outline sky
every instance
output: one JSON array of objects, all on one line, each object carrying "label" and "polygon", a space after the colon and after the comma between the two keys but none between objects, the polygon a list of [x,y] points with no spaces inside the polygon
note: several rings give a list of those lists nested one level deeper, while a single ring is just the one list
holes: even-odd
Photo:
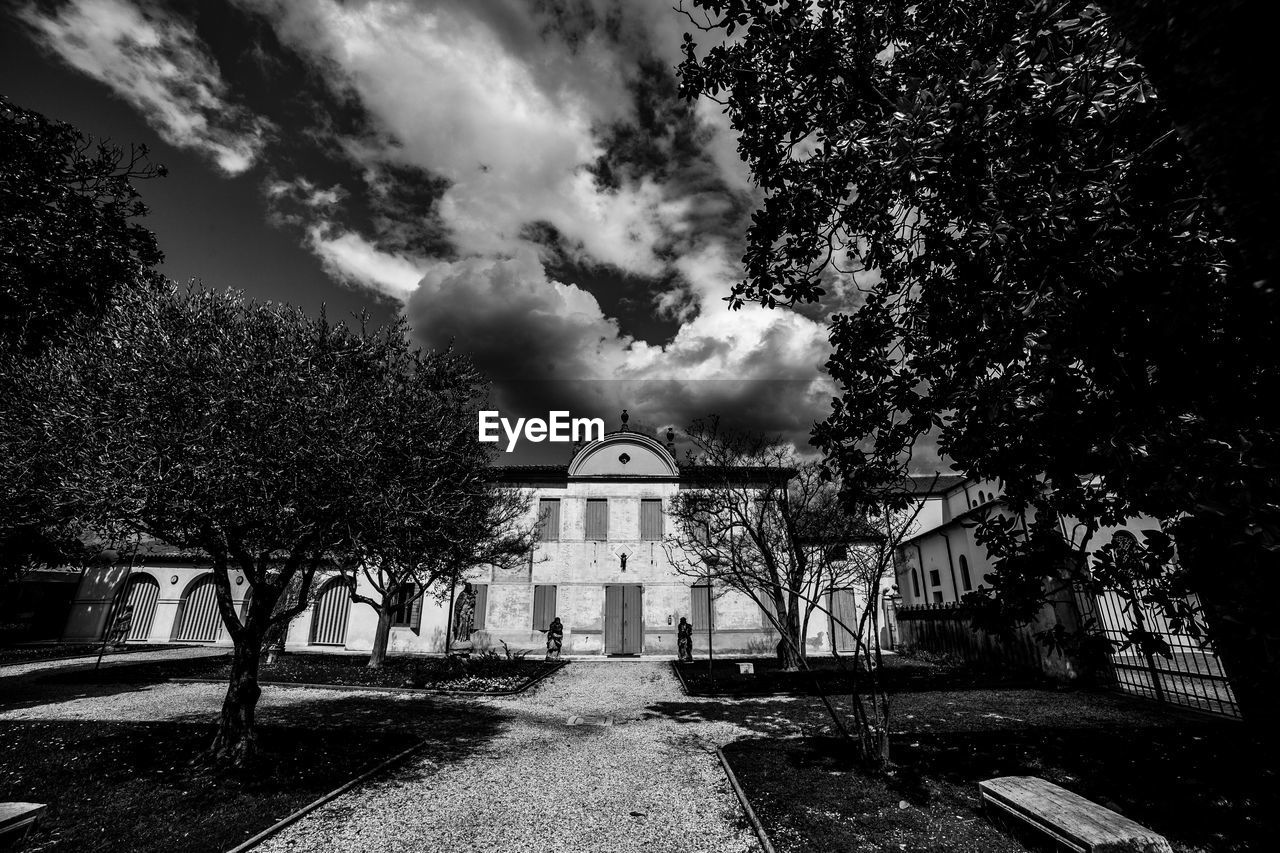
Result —
[{"label": "sky", "polygon": [[[738,428],[782,435],[803,447],[812,426],[830,407],[826,316],[823,311],[728,307],[724,300],[739,277],[743,233],[760,198],[736,152],[736,138],[718,104],[679,99],[675,72],[686,24],[669,0],[354,0],[70,1],[7,3],[0,35],[0,91],[15,102],[120,144],[143,143],[170,174],[140,187],[165,258],[164,274],[346,318],[365,313],[378,324],[404,315],[418,344],[466,351],[493,382],[493,408],[512,418],[562,409],[618,427],[620,410],[630,410],[630,428],[660,434],[711,414]],[[567,445],[523,445],[504,462],[553,462],[569,458]]]}]

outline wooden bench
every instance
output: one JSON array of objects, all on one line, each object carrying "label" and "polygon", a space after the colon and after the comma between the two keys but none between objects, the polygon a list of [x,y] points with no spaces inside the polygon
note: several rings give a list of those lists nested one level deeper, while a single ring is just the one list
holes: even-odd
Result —
[{"label": "wooden bench", "polygon": [[1080,853],[1173,853],[1165,838],[1112,810],[1108,809],[1065,789],[1037,777],[1011,776],[991,779],[978,783],[982,802],[1051,837],[1055,842]]},{"label": "wooden bench", "polygon": [[0,846],[8,846],[24,838],[44,815],[48,808],[44,804],[20,802],[0,802]]}]

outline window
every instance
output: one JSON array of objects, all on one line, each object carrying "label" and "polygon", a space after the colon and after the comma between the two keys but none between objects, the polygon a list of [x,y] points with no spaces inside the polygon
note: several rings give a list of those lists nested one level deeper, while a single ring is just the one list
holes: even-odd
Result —
[{"label": "window", "polygon": [[640,539],[645,540],[661,540],[663,535],[662,501],[658,499],[642,499],[640,503]]},{"label": "window", "polygon": [[603,541],[608,539],[608,501],[604,499],[587,499],[586,504],[585,535],[586,540],[596,540]]},{"label": "window", "polygon": [[696,628],[706,630],[709,625],[711,613],[710,608],[711,604],[710,585],[700,584],[691,587],[690,613],[689,622]]},{"label": "window", "polygon": [[919,598],[921,595],[921,589],[918,575],[914,567],[911,571],[911,575],[914,597]]},{"label": "window", "polygon": [[472,626],[476,630],[484,630],[486,626],[487,598],[487,584],[473,584],[472,587],[476,595]]},{"label": "window", "polygon": [[959,563],[962,581],[965,591],[972,591],[972,584],[969,566],[965,555],[960,555],[959,559]]},{"label": "window", "polygon": [[534,585],[533,614],[533,623],[532,627],[536,630],[545,630],[556,616],[556,585]]},{"label": "window", "polygon": [[836,545],[828,546],[826,550],[826,559],[831,562],[842,562],[848,560],[848,549],[846,544],[838,544]]},{"label": "window", "polygon": [[539,541],[557,541],[560,537],[560,499],[540,499],[539,504],[539,530],[538,537]]},{"label": "window", "polygon": [[415,585],[411,583],[403,583],[393,594],[391,601],[391,627],[410,627],[413,614]]},{"label": "window", "polygon": [[986,503],[986,497],[984,491],[979,490],[978,495],[978,503]]},{"label": "window", "polygon": [[1113,552],[1113,557],[1117,566],[1122,568],[1131,567],[1138,559],[1139,546],[1136,537],[1127,530],[1117,530],[1112,534],[1111,545]]},{"label": "window", "polygon": [[940,571],[936,569],[929,571],[929,579],[931,587],[941,587],[941,580]]},{"label": "window", "polygon": [[687,507],[689,511],[688,524],[684,527],[684,531],[691,534],[691,538],[696,544],[705,545],[710,542],[710,504],[707,496],[697,496],[690,499]]}]

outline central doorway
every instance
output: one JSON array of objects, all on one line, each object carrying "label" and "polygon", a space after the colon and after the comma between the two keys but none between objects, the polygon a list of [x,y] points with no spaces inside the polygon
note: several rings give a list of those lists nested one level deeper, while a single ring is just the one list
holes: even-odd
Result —
[{"label": "central doorway", "polygon": [[640,655],[643,647],[643,632],[642,585],[609,584],[605,588],[604,650],[606,655]]}]

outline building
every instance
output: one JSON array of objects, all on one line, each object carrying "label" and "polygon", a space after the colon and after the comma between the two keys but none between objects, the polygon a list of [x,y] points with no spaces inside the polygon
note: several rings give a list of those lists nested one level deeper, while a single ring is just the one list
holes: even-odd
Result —
[{"label": "building", "polygon": [[[695,471],[678,467],[668,444],[624,428],[577,448],[568,464],[496,468],[500,483],[532,493],[529,523],[539,523],[539,544],[527,563],[515,569],[478,568],[467,574],[476,594],[476,648],[543,649],[543,629],[557,614],[565,625],[564,653],[575,655],[676,655],[676,628],[682,616],[694,625],[694,652],[774,654],[778,638],[758,605],[745,594],[708,587],[676,572],[668,538],[669,503],[681,490],[698,488]],[[130,642],[230,643],[217,613],[210,566],[199,557],[158,547],[141,553],[131,569],[118,566],[87,572],[77,593],[65,639],[80,640],[101,638],[116,600],[133,603]],[[372,648],[377,621],[373,608],[351,601],[341,578],[319,578],[311,607],[291,623],[286,648],[367,652]],[[427,598],[401,609],[393,618],[388,653],[443,653],[451,607]],[[830,652],[833,635],[839,651],[853,649],[852,636],[834,629],[830,617],[817,611],[809,621],[807,643],[810,653]],[[825,597],[824,608],[846,614],[858,605],[853,591],[842,590]],[[233,571],[233,596],[239,609],[248,587]],[[748,483],[754,469],[742,469]]]},{"label": "building", "polygon": [[[901,542],[897,561],[896,580],[902,606],[957,603],[967,593],[976,589],[993,567],[984,547],[977,545],[975,525],[990,514],[1008,514],[999,482],[958,475],[913,477],[914,490],[922,502],[915,529]],[[1142,530],[1160,528],[1159,520],[1139,516],[1121,527],[1103,528],[1094,533],[1085,550],[1087,556],[1118,537],[1131,536],[1141,542]],[[1074,522],[1065,519],[1062,533],[1068,537],[1073,535]]]}]

